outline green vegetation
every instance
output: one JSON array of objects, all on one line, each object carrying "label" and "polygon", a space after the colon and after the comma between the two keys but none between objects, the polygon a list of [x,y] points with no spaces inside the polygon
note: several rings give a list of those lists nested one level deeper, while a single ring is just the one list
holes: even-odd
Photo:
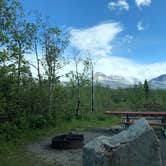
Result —
[{"label": "green vegetation", "polygon": [[117,124],[118,119],[114,117],[115,118],[112,118],[102,114],[100,115],[96,115],[89,117],[91,118],[81,120],[73,119],[72,121],[68,122],[64,122],[59,124],[55,127],[40,129],[36,130],[34,129],[30,129],[25,133],[20,133],[20,139],[16,139],[11,141],[6,142],[4,139],[1,139],[0,154],[0,165],[5,166],[18,166],[41,165],[50,166],[51,164],[36,157],[28,152],[27,153],[26,145],[31,142],[33,141],[37,141],[38,139],[42,137],[51,136],[59,133],[73,131],[73,130],[78,131],[83,131],[84,129],[98,127],[107,127],[112,125]]},{"label": "green vegetation", "polygon": [[[34,12],[32,17],[34,21],[29,22],[23,9],[20,3],[15,0],[1,0],[0,5],[0,92],[0,165],[22,165],[34,165],[38,163],[38,159],[32,158],[30,153],[24,153],[24,144],[31,140],[37,139],[39,136],[55,134],[60,132],[69,131],[73,129],[77,130],[81,130],[93,127],[109,126],[117,122],[117,119],[103,115],[105,111],[127,110],[160,111],[166,110],[166,95],[165,91],[159,90],[150,90],[146,80],[144,85],[140,84],[128,89],[120,89],[114,90],[108,87],[103,87],[99,84],[93,82],[93,63],[90,58],[84,59],[79,58],[79,51],[77,50],[68,57],[64,57],[64,51],[69,44],[68,34],[57,27],[50,25],[49,20]],[[75,64],[75,71],[70,71],[65,76],[70,80],[65,84],[61,81],[59,72],[68,61],[71,61],[72,56]],[[31,56],[35,61],[26,60],[26,56]],[[83,72],[79,72],[79,66],[83,67]],[[37,73],[35,77],[33,73]]]},{"label": "green vegetation", "polygon": [[[41,16],[37,12],[32,14],[33,21],[29,22],[25,13],[20,3],[15,0],[2,0],[0,3],[0,21],[1,25],[0,30],[0,110],[0,134],[7,140],[11,140],[20,137],[20,133],[25,133],[30,129],[39,129],[53,127],[62,122],[71,122],[74,118],[85,120],[90,118],[97,114],[101,116],[97,119],[102,119],[101,115],[104,111],[113,110],[133,110],[160,111],[165,110],[166,104],[166,93],[161,90],[150,90],[147,81],[145,80],[144,84],[135,85],[134,87],[126,89],[120,89],[114,90],[108,87],[103,87],[99,84],[93,82],[93,69],[94,65],[90,58],[83,59],[78,50],[73,49],[73,51],[69,57],[64,57],[64,50],[69,44],[68,34],[57,27],[51,25],[48,19]],[[58,71],[69,61],[75,62],[75,70],[69,71],[66,75],[69,81],[66,83],[60,80],[61,76]],[[32,62],[26,59],[26,55],[31,57],[36,60]],[[79,68],[83,68],[83,72],[80,72]],[[36,76],[32,73],[37,72]]]}]

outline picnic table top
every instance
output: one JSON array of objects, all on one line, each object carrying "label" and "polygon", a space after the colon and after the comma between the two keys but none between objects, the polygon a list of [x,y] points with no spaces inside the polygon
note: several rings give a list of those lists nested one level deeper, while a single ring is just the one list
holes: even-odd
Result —
[{"label": "picnic table top", "polygon": [[133,112],[128,111],[130,112],[126,111],[111,111],[113,112],[109,111],[105,111],[107,112],[104,112],[104,114],[108,114],[112,115],[110,114],[115,115],[123,115],[121,114],[125,115],[129,114],[127,115],[155,115],[162,116],[166,116],[166,112],[145,112],[137,111],[139,112],[133,111],[135,112],[131,111]]}]

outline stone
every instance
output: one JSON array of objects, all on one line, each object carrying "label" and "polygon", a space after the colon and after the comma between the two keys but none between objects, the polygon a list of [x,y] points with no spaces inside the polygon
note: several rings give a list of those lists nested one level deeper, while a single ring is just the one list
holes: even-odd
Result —
[{"label": "stone", "polygon": [[149,126],[148,122],[144,119],[141,119],[137,121],[127,129],[111,137],[101,136],[86,144],[83,149],[83,166],[162,166],[162,163],[160,153],[160,146],[159,141],[153,129]]}]

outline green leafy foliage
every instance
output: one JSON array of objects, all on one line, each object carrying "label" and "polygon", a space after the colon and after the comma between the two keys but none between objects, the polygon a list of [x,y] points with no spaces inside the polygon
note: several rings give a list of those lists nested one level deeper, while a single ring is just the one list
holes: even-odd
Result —
[{"label": "green leafy foliage", "polygon": [[[93,94],[94,112],[90,111],[92,107],[92,67],[92,62],[89,58],[85,59],[81,59],[79,51],[73,52],[73,58],[75,70],[69,72],[66,76],[69,80],[67,83],[61,82],[59,71],[65,63],[63,52],[69,43],[67,34],[57,27],[52,26],[41,18],[36,22],[29,22],[20,3],[15,0],[1,0],[0,3],[0,56],[0,132],[7,140],[19,137],[20,133],[23,133],[31,129],[42,129],[52,126],[56,126],[64,122],[72,123],[76,116],[79,121],[90,120],[99,122],[107,120],[107,117],[103,115],[103,112],[113,110],[131,110],[136,111],[140,110],[147,111],[164,111],[166,107],[166,95],[165,91],[159,90],[150,90],[147,81],[145,80],[144,84],[134,85],[136,86],[126,89],[112,89],[108,87],[102,87],[100,84],[94,83]],[[26,60],[25,54],[29,53],[36,58],[37,65]],[[32,67],[38,72],[37,76],[33,76],[30,69]],[[41,73],[41,67],[45,71]],[[83,71],[79,71],[81,67]],[[2,118],[6,116],[6,120]]]},{"label": "green leafy foliage", "polygon": [[29,125],[30,123],[29,127],[35,129],[40,129],[46,127],[48,124],[47,119],[42,116],[43,115],[39,115],[37,116],[32,116],[29,120]]},{"label": "green leafy foliage", "polygon": [[5,124],[0,124],[0,134],[2,134],[6,139],[6,140],[10,141],[8,140],[12,140],[18,138],[19,138],[21,132],[17,127],[15,124],[11,123],[3,123]]}]

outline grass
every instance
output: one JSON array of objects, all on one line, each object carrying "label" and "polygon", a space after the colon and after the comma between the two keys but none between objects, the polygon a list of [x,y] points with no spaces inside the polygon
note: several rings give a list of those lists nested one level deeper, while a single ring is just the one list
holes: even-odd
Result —
[{"label": "grass", "polygon": [[114,117],[110,117],[101,115],[94,115],[96,116],[90,118],[87,116],[86,118],[78,120],[74,119],[70,121],[67,122],[67,121],[59,123],[56,127],[47,128],[43,129],[29,130],[22,134],[21,133],[21,138],[11,141],[8,142],[2,139],[0,139],[1,143],[0,144],[0,166],[30,166],[28,165],[35,166],[51,166],[51,164],[42,160],[39,158],[35,156],[26,150],[26,145],[30,143],[38,140],[42,138],[40,137],[51,136],[60,133],[66,132],[74,130],[78,131],[82,131],[87,129],[89,128],[106,127],[110,127],[118,122],[118,119]]}]

